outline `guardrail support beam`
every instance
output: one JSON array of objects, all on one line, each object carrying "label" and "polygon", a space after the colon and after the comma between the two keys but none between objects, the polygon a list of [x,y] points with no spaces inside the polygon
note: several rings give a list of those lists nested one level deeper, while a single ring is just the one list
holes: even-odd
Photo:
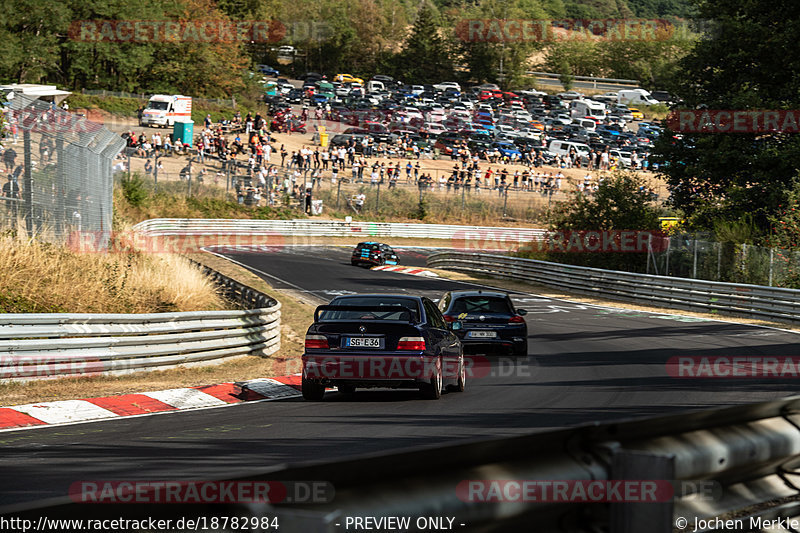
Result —
[{"label": "guardrail support beam", "polygon": [[[650,533],[671,533],[673,529],[673,503],[671,499],[665,502],[652,503],[622,502],[610,504],[610,533],[640,533],[646,531]],[[675,480],[675,457],[660,455],[634,450],[617,449],[613,452],[610,480],[623,480],[656,481],[662,484],[667,481]]]}]

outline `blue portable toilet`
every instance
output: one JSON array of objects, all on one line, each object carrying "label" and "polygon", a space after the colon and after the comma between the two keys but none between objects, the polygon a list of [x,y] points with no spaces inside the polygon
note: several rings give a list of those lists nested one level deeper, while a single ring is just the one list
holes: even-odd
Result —
[{"label": "blue portable toilet", "polygon": [[193,121],[189,120],[187,121],[175,121],[173,128],[173,141],[179,140],[183,143],[191,147],[193,144]]}]

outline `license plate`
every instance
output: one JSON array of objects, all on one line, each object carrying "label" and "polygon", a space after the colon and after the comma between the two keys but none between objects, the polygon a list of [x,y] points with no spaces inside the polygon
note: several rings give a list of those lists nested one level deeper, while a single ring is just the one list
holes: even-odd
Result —
[{"label": "license plate", "polygon": [[356,348],[373,348],[378,349],[382,348],[382,339],[377,337],[346,337],[345,340],[345,347]]},{"label": "license plate", "polygon": [[468,337],[473,338],[497,338],[497,333],[493,331],[468,331]]}]

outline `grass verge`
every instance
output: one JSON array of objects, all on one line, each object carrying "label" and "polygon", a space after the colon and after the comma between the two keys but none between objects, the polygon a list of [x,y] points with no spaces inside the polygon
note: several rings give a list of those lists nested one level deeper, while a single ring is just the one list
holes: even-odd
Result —
[{"label": "grass verge", "polygon": [[208,254],[193,254],[191,258],[203,263],[237,280],[261,291],[279,300],[282,304],[281,349],[271,357],[245,356],[230,359],[215,365],[177,368],[130,375],[74,378],[5,383],[0,384],[0,406],[5,406],[36,402],[75,399],[141,392],[170,388],[196,386],[288,374],[300,371],[299,362],[303,349],[305,331],[312,320],[314,307],[299,302],[274,290],[265,282],[242,267]]},{"label": "grass verge", "polygon": [[56,246],[35,238],[29,240],[24,230],[10,230],[0,235],[0,312],[11,313],[136,313],[208,310],[229,308],[228,304],[220,297],[214,284],[185,259],[171,254],[115,253],[80,253],[67,246]]}]

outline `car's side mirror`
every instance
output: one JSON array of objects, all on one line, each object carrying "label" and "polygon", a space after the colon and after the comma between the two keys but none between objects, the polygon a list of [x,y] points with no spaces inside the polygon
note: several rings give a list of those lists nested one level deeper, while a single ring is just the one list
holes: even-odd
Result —
[{"label": "car's side mirror", "polygon": [[518,315],[523,316],[527,314],[527,310],[523,309],[517,309],[516,311]]}]

